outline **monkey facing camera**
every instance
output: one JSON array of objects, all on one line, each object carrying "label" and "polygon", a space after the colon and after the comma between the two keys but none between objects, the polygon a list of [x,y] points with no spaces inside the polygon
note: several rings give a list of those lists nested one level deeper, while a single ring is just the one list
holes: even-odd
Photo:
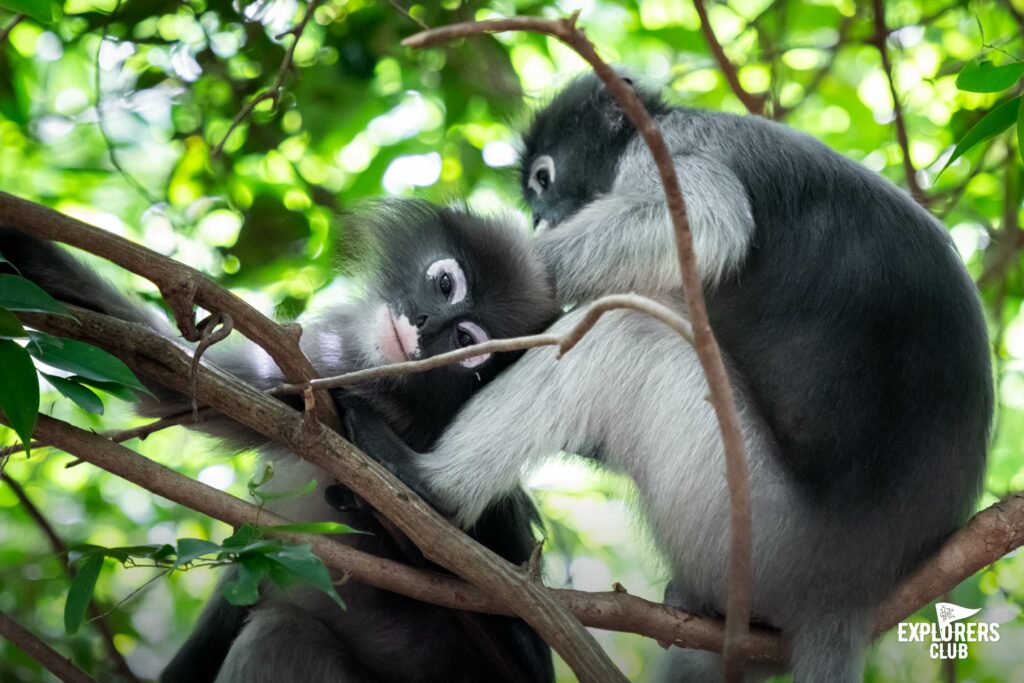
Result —
[{"label": "monkey facing camera", "polygon": [[[458,209],[442,209],[417,200],[380,202],[346,221],[346,241],[359,246],[350,263],[352,276],[362,281],[366,295],[352,303],[334,305],[304,325],[301,345],[319,375],[330,376],[392,362],[426,358],[487,340],[539,332],[558,312],[542,267],[519,230],[501,219],[486,219]],[[254,607],[234,607],[216,590],[189,638],[160,676],[164,682],[407,681],[554,680],[550,649],[524,621],[510,617],[480,616],[467,629],[464,615],[349,580],[336,589],[348,607],[343,610],[324,593],[310,589],[284,593],[267,584]],[[373,408],[412,447],[429,449],[462,404],[511,364],[519,354],[482,355],[419,374],[374,380],[335,393],[336,400]],[[290,492],[315,479],[317,489],[305,495],[266,502],[266,508],[296,522],[338,520],[370,534],[339,536],[342,542],[383,557],[406,560],[405,553],[367,509],[325,472],[223,417],[191,426],[220,438],[225,450],[259,447],[262,461],[272,463],[276,474],[266,487]],[[142,323],[171,338],[178,336],[166,323],[113,288],[62,249],[14,230],[0,228],[0,250],[16,269],[58,299],[131,322]],[[539,514],[524,490],[515,486],[500,503],[488,508],[471,535],[514,564],[527,561],[534,547]],[[235,335],[205,352],[204,361],[266,390],[284,381],[277,367],[262,350]],[[191,400],[142,377],[157,398],[138,406],[142,414],[159,417],[190,409]],[[221,583],[232,581],[235,571],[229,569]]]}]

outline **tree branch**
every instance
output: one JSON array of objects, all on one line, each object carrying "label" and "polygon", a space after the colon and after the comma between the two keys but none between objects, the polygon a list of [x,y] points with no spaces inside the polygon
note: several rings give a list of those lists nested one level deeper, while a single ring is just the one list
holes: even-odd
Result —
[{"label": "tree branch", "polygon": [[875,33],[870,42],[875,45],[880,54],[883,69],[887,78],[893,104],[894,120],[898,143],[902,151],[903,165],[908,189],[912,197],[923,207],[928,208],[928,198],[918,182],[915,169],[910,155],[909,139],[904,118],[902,104],[896,89],[893,70],[887,44],[889,32],[886,27],[883,0],[872,0],[873,14]]},{"label": "tree branch", "polygon": [[[625,680],[591,636],[574,617],[541,586],[536,585],[520,570],[456,529],[389,472],[344,440],[337,432],[215,368],[199,367],[194,380],[195,397],[229,418],[256,431],[331,474],[392,521],[416,544],[427,558],[489,592],[529,624],[562,656],[582,681],[621,681]],[[175,343],[157,336],[141,326],[123,323],[83,309],[71,307],[78,320],[26,313],[22,317],[30,326],[63,336],[84,340],[112,351],[138,373],[186,395],[191,387],[191,359]],[[50,435],[37,431],[42,440]]]},{"label": "tree branch", "polygon": [[[41,414],[36,431],[40,438],[67,453],[165,498],[235,527],[248,522],[263,526],[286,524],[292,521],[173,471],[101,436]],[[450,576],[415,568],[357,550],[327,536],[286,533],[277,535],[297,543],[308,543],[329,567],[364,583],[436,605],[460,610],[505,615],[514,614],[498,597]],[[686,647],[721,650],[723,637],[722,622],[689,614],[621,592],[590,593],[572,590],[544,589],[589,627],[636,633]],[[747,657],[764,661],[781,661],[786,655],[778,632],[756,628],[747,641]]]},{"label": "tree branch", "polygon": [[585,315],[575,327],[564,335],[544,334],[493,340],[416,361],[407,361],[380,366],[297,384],[282,383],[270,392],[275,395],[301,393],[307,388],[330,389],[388,377],[420,373],[484,354],[516,351],[545,346],[559,346],[558,358],[565,355],[589,332],[604,313],[618,309],[630,309],[639,311],[662,322],[674,330],[692,344],[693,334],[690,323],[668,307],[645,297],[630,294],[606,296],[597,300],[590,305]]},{"label": "tree branch", "polygon": [[514,30],[536,32],[557,38],[574,50],[591,66],[634,125],[650,150],[659,172],[673,226],[683,288],[693,332],[693,343],[708,383],[710,396],[723,439],[727,482],[730,498],[730,539],[726,617],[726,638],[723,652],[726,680],[739,682],[743,675],[743,643],[749,627],[751,570],[751,517],[749,483],[744,445],[733,395],[720,352],[709,323],[702,284],[697,269],[686,205],[670,152],[657,124],[647,111],[637,95],[597,53],[593,45],[576,25],[577,13],[566,19],[552,20],[524,17],[455,24],[417,34],[403,41],[403,45],[417,48],[442,43],[457,37]]},{"label": "tree branch", "polygon": [[15,14],[11,19],[0,31],[0,44],[6,42],[12,30],[27,17],[22,14]]},{"label": "tree branch", "polygon": [[211,152],[211,156],[215,158],[220,156],[229,137],[244,120],[250,116],[260,102],[270,100],[274,109],[278,106],[283,89],[284,81],[293,63],[295,50],[309,21],[321,0],[309,0],[306,10],[297,25],[279,36],[279,39],[289,35],[294,38],[286,53],[279,67],[272,85],[249,100],[232,120],[227,131],[221,140]]},{"label": "tree branch", "polygon": [[[69,563],[67,557],[67,548],[62,539],[47,519],[29,497],[21,485],[4,472],[0,472],[0,479],[9,486],[21,505],[47,538],[69,579],[73,580],[77,572]],[[88,610],[92,622],[100,633],[105,648],[122,678],[132,683],[140,683],[114,643],[113,635],[106,621],[103,617],[103,613],[93,596],[90,600]]]},{"label": "tree branch", "polygon": [[[130,241],[38,204],[0,192],[0,214],[5,224],[41,238],[67,243],[112,262],[155,283],[173,312],[179,330],[187,341],[198,342],[203,337],[195,321],[194,305],[198,305],[212,313],[225,313],[231,316],[237,329],[267,352],[290,381],[305,381],[316,377],[316,372],[299,347],[301,328],[297,325],[280,325],[268,319],[250,305],[211,281],[198,271]],[[333,427],[340,426],[333,402],[327,392],[318,392],[316,403],[317,415],[322,422]]]},{"label": "tree branch", "polygon": [[725,53],[724,49],[713,30],[705,4],[703,0],[692,0],[700,20],[702,33],[717,63],[734,95],[739,99],[750,113],[756,115],[763,115],[765,104],[768,98],[767,93],[752,94],[745,89],[739,81],[738,70]]},{"label": "tree branch", "polygon": [[15,621],[5,613],[0,612],[0,635],[12,642],[24,652],[42,665],[48,671],[66,683],[96,683],[96,681],[78,668],[67,658],[63,656]]}]

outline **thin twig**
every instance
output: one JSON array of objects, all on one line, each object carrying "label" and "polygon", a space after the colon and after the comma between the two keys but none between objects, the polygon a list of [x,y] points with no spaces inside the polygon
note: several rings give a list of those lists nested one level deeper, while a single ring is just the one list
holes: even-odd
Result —
[{"label": "thin twig", "polygon": [[559,346],[558,358],[565,355],[590,331],[604,313],[617,309],[632,309],[653,317],[667,325],[693,345],[693,334],[691,325],[687,320],[666,306],[650,299],[636,295],[610,295],[594,301],[574,328],[562,335],[550,333],[494,340],[444,353],[422,360],[400,362],[294,384],[281,383],[270,392],[275,395],[301,393],[308,387],[319,389],[331,389],[389,377],[419,373],[485,354],[517,351],[546,346]]},{"label": "thin twig", "polygon": [[0,32],[0,44],[5,42],[14,28],[27,17],[22,14],[16,14],[4,27]]},{"label": "thin twig", "polygon": [[257,105],[266,100],[272,101],[272,108],[277,109],[283,89],[284,81],[293,63],[295,50],[307,25],[321,0],[309,0],[306,10],[297,25],[276,37],[280,39],[291,35],[293,39],[278,69],[274,80],[270,87],[251,98],[233,118],[226,133],[212,151],[211,156],[215,158],[221,155],[229,137],[244,120],[251,115]]},{"label": "thin twig", "polygon": [[[101,433],[104,437],[119,443],[136,438],[144,440],[150,435],[168,428],[175,426],[200,422],[216,414],[217,411],[207,407],[200,409],[197,421],[191,409],[171,415],[135,428],[105,432]],[[21,443],[0,449],[0,457],[5,457],[25,450],[25,446]],[[40,449],[50,445],[33,439],[31,443],[31,450]],[[82,461],[74,461],[64,467],[68,468],[79,465]]]},{"label": "thin twig", "polygon": [[[0,479],[9,486],[22,507],[47,538],[69,579],[74,579],[77,572],[67,559],[67,546],[47,519],[29,497],[21,485],[5,473],[0,473]],[[88,607],[89,614],[101,637],[108,655],[113,661],[122,678],[133,683],[139,683],[137,678],[114,643],[113,635],[94,596],[90,600]]]},{"label": "thin twig", "polygon": [[30,657],[38,662],[48,671],[65,683],[96,683],[96,681],[72,663],[69,658],[63,656],[18,623],[5,613],[0,612],[0,635],[9,640]]},{"label": "thin twig", "polygon": [[725,53],[724,49],[714,32],[703,0],[692,0],[700,20],[702,33],[711,51],[731,90],[751,114],[763,115],[766,101],[768,97],[767,93],[749,93],[740,82],[737,69]]},{"label": "thin twig", "polygon": [[902,151],[902,157],[907,186],[912,197],[923,207],[928,208],[928,198],[918,182],[916,175],[916,170],[911,159],[909,139],[904,118],[903,107],[895,83],[895,78],[887,44],[889,33],[886,27],[883,0],[872,0],[875,33],[871,40],[879,52],[883,69],[886,75],[893,104],[894,121],[898,143]]},{"label": "thin twig", "polygon": [[403,6],[396,0],[388,0],[389,4],[401,14],[408,19],[424,30],[429,30],[431,27],[421,20],[413,16],[409,10],[409,9]]},{"label": "thin twig", "polygon": [[726,639],[723,653],[726,681],[740,681],[743,676],[743,643],[749,629],[751,568],[751,518],[749,484],[744,445],[733,395],[722,357],[709,323],[702,284],[697,269],[686,205],[670,152],[657,124],[646,110],[633,88],[627,85],[598,55],[593,45],[576,26],[577,13],[566,19],[548,20],[526,17],[450,25],[415,35],[402,42],[414,48],[433,45],[463,36],[513,30],[537,32],[557,38],[576,51],[592,68],[632,122],[650,150],[658,169],[673,225],[685,299],[693,332],[693,343],[708,382],[711,403],[715,411],[723,439],[728,490],[730,495],[730,539],[726,617]]}]

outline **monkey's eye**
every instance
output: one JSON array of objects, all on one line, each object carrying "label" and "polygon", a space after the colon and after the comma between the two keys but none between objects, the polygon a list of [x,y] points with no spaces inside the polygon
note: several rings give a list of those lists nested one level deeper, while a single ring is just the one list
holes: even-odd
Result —
[{"label": "monkey's eye", "polygon": [[543,155],[534,160],[531,166],[528,184],[528,189],[532,190],[538,197],[554,183],[556,175],[555,170],[555,165],[553,159],[547,155]]},{"label": "monkey's eye", "polygon": [[[490,338],[486,331],[478,325],[470,321],[461,321],[456,328],[456,338],[458,346],[462,348],[482,343],[488,341]],[[479,355],[460,361],[460,365],[468,368],[472,368],[480,365],[485,362],[491,357],[490,353]]]},{"label": "monkey's eye", "polygon": [[449,303],[454,304],[461,302],[466,296],[468,287],[465,274],[456,260],[449,258],[436,261],[429,266],[426,272],[428,279],[436,281],[439,290]]}]

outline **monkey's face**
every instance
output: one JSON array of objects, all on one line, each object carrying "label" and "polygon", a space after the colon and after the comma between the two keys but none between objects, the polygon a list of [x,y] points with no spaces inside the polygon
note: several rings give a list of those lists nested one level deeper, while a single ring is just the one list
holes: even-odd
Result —
[{"label": "monkey's face", "polygon": [[[611,191],[616,175],[619,158],[635,135],[635,129],[599,80],[591,75],[574,81],[537,114],[524,138],[523,153],[520,159],[521,187],[524,199],[531,209],[536,230],[553,229],[598,196]],[[636,89],[653,116],[668,110],[656,95]]]},{"label": "monkey's face", "polygon": [[[411,268],[407,271],[419,275],[410,281],[393,282],[383,294],[385,301],[378,306],[375,315],[376,347],[384,361],[390,363],[421,359],[481,343],[490,339],[490,335],[474,314],[474,297],[471,290],[469,276],[457,259],[447,255],[426,260],[419,268]],[[456,364],[456,369],[471,370],[483,365],[490,359],[490,353],[465,359]]]}]

